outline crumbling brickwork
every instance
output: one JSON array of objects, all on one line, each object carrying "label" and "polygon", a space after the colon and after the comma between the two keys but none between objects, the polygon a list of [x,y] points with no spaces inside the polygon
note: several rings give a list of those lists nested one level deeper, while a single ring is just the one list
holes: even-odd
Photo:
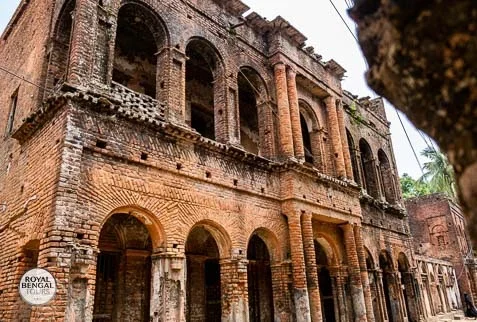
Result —
[{"label": "crumbling brickwork", "polygon": [[[39,88],[10,77],[0,79],[1,125],[10,129],[1,145],[0,174],[0,244],[0,320],[133,321],[386,321],[417,321],[419,304],[409,281],[415,261],[410,240],[410,232],[402,202],[390,137],[382,100],[358,99],[340,88],[345,70],[333,60],[325,62],[306,45],[304,36],[280,16],[270,22],[255,13],[243,16],[249,7],[239,1],[208,0],[204,1],[173,0],[153,1],[85,0],[25,2],[3,36],[0,52],[7,66],[39,84]],[[55,298],[49,305],[30,308],[18,296],[17,283],[28,267],[45,267],[56,277],[59,288]],[[34,26],[39,34],[22,34],[32,16],[42,13]],[[38,59],[31,62],[13,54],[19,51],[32,52]]]},{"label": "crumbling brickwork", "polygon": [[[427,270],[422,269],[422,272],[433,276],[434,280],[427,278],[422,282],[424,289],[429,289],[428,314],[433,315],[445,311],[447,307],[452,307],[453,301],[457,305],[464,300],[463,295],[468,294],[473,300],[477,299],[476,286],[477,279],[474,253],[466,229],[466,222],[460,206],[442,194],[434,194],[427,196],[414,198],[406,201],[406,207],[408,211],[416,254],[425,259],[430,258],[446,262],[455,272],[461,298],[457,295],[457,299],[436,303],[431,298],[439,293],[442,288],[445,292],[444,276],[437,277],[445,273],[445,269],[438,271],[439,266],[433,265]],[[425,286],[427,282],[430,286]],[[435,298],[441,299],[441,296]]]}]

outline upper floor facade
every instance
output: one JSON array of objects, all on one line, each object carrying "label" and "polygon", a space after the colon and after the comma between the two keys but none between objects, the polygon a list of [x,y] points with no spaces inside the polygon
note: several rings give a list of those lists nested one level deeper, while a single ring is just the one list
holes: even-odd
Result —
[{"label": "upper floor facade", "polygon": [[[0,81],[2,109],[0,124],[5,130],[5,140],[2,149],[3,164],[7,165],[15,145],[13,137],[23,143],[32,133],[31,119],[45,109],[44,103],[68,92],[84,92],[127,117],[148,121],[169,123],[193,134],[209,145],[225,145],[242,152],[250,158],[270,162],[294,162],[324,177],[362,187],[362,200],[371,200],[373,205],[402,215],[402,202],[388,125],[382,100],[360,99],[341,89],[341,79],[346,71],[333,60],[324,63],[311,47],[305,47],[306,38],[280,16],[269,22],[254,12],[244,16],[249,9],[242,1],[203,1],[171,0],[158,1],[80,0],[22,2],[2,37],[0,53],[9,69],[16,71],[39,86],[33,86],[10,75]],[[29,53],[29,59],[22,59],[17,52]]]}]

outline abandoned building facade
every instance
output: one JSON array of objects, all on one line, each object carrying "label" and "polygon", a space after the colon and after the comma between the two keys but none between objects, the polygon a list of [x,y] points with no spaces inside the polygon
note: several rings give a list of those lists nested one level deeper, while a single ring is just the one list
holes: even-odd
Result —
[{"label": "abandoned building facade", "polygon": [[443,194],[436,193],[430,195],[409,199],[405,202],[409,217],[415,252],[417,268],[416,277],[420,283],[424,312],[424,316],[431,316],[446,311],[446,308],[459,306],[459,297],[455,298],[445,296],[447,287],[447,292],[453,293],[449,288],[448,280],[449,276],[448,269],[453,267],[457,281],[457,286],[461,295],[467,294],[475,300],[477,296],[476,282],[477,278],[477,264],[475,256],[466,228],[466,221],[461,208],[456,202]]},{"label": "abandoned building facade", "polygon": [[[239,0],[35,0],[22,2],[1,38],[0,56],[10,70],[29,79],[30,84],[10,74],[0,77],[0,127],[6,130],[0,148],[0,320],[139,321],[417,321],[426,317],[415,268],[416,262],[382,99],[358,98],[343,90],[340,83],[345,71],[333,60],[325,62],[305,44],[306,38],[282,17],[269,21],[254,13],[242,16],[250,9]],[[47,268],[59,283],[56,297],[46,306],[31,307],[22,301],[17,290],[19,279],[31,267]],[[445,265],[446,278],[441,289],[444,312],[461,306],[454,269]]]}]

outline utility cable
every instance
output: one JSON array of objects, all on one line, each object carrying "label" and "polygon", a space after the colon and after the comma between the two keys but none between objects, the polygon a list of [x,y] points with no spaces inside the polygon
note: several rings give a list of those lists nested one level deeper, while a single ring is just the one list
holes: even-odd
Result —
[{"label": "utility cable", "polygon": [[[420,168],[422,173],[424,173],[422,166],[420,162],[413,146],[406,129],[405,128],[400,115],[396,107],[392,106],[395,110],[401,125],[403,129],[413,153]],[[335,5],[333,1],[334,0],[329,0],[334,9],[339,16],[341,20],[342,21],[357,43],[359,44],[359,42],[355,34],[354,34],[349,26]],[[351,0],[345,0],[346,4],[350,7],[350,1],[353,1]],[[365,60],[367,68],[369,69],[369,67],[366,60]]]},{"label": "utility cable", "polygon": [[21,76],[4,68],[0,66],[0,70],[4,71],[6,73],[23,81],[38,88],[48,92],[52,93],[52,91],[31,81],[27,79],[23,76]]},{"label": "utility cable", "polygon": [[411,148],[418,164],[421,170],[422,174],[424,174],[424,172],[422,166],[420,162],[413,146],[406,129],[405,128],[400,115],[397,109],[395,109],[397,115],[403,129],[408,141]]},{"label": "utility cable", "polygon": [[359,42],[356,36],[352,30],[351,29],[346,22],[344,18],[339,11],[333,2],[333,0],[329,0],[334,9],[341,19],[342,21],[345,25],[348,30],[357,43],[359,43]]}]

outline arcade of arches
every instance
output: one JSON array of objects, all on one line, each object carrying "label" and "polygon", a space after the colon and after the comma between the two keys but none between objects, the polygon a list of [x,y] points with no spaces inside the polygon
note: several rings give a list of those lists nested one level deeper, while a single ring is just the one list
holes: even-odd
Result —
[{"label": "arcade of arches", "polygon": [[[355,98],[340,87],[345,70],[334,61],[323,62],[311,47],[303,47],[304,36],[281,17],[271,22],[254,13],[244,19],[246,5],[239,0],[156,1],[130,0],[66,0],[62,1],[38,1],[38,7],[24,3],[1,44],[0,54],[11,56],[6,67],[37,79],[47,89],[45,106],[33,106],[31,92],[9,78],[0,78],[0,109],[12,107],[4,98],[16,92],[19,100],[17,119],[12,111],[2,110],[5,117],[9,114],[15,131],[0,143],[1,224],[0,229],[0,321],[56,319],[70,321],[182,321],[411,322],[461,306],[455,287],[455,272],[439,262],[417,267],[397,179],[397,173],[382,99]],[[37,266],[49,268],[58,279],[59,291],[49,307],[29,307],[19,299],[16,283],[27,269]],[[24,21],[33,21],[35,44],[11,29],[30,28]],[[39,64],[13,64],[20,52],[30,52]],[[441,229],[432,232],[442,248],[446,242]],[[360,113],[367,123],[358,125],[352,121]],[[47,19],[55,26],[36,26]],[[355,115],[348,107],[355,103]]]},{"label": "arcade of arches", "polygon": [[[148,321],[174,316],[179,320],[192,321],[222,321],[233,316],[232,321],[273,321],[286,313],[294,315],[300,313],[293,303],[294,290],[284,286],[288,268],[293,269],[290,285],[296,285],[295,266],[278,260],[277,249],[279,242],[272,232],[259,229],[251,235],[246,250],[230,257],[230,239],[226,232],[213,222],[201,222],[193,226],[187,236],[184,246],[172,245],[176,253],[158,252],[144,219],[134,213],[115,213],[104,223],[99,237],[94,298],[93,321],[117,321],[121,320]],[[360,227],[347,224],[333,227],[339,237],[337,241],[316,231],[310,235],[307,228],[322,225],[304,214],[301,219],[302,235],[307,284],[311,304],[313,296],[317,296],[318,304],[310,307],[309,317],[320,316],[323,321],[346,321],[355,319],[360,309],[365,313],[364,320],[372,316],[375,321],[417,321],[420,313],[415,291],[417,282],[411,273],[408,258],[402,253],[394,260],[387,250],[380,251],[376,265],[369,250],[362,246]],[[309,253],[305,249],[310,237],[313,253]],[[291,257],[296,258],[297,249],[291,248]],[[358,254],[365,254],[365,262],[361,263]],[[154,238],[163,238],[156,232]],[[293,239],[293,227],[289,234]],[[366,312],[369,304],[372,312]],[[446,291],[437,289],[437,293]]]}]

